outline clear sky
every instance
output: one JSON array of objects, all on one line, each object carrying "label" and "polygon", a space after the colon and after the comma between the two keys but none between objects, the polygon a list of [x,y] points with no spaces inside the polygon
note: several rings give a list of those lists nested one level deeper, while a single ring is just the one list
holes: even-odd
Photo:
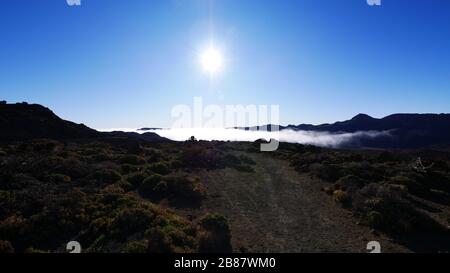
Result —
[{"label": "clear sky", "polygon": [[[68,6],[65,0],[0,0],[0,98],[11,102],[24,101],[42,104],[49,107],[62,117],[96,128],[169,127],[173,120],[169,114],[176,103],[192,105],[194,96],[204,97],[204,103],[224,104],[279,104],[281,124],[320,123],[347,119],[361,112],[377,117],[400,112],[450,112],[450,0],[382,0],[382,5],[377,7],[367,5],[366,0],[175,0],[82,0],[82,6]],[[199,55],[209,42],[212,35],[225,60],[223,70],[211,81],[199,65]]]}]

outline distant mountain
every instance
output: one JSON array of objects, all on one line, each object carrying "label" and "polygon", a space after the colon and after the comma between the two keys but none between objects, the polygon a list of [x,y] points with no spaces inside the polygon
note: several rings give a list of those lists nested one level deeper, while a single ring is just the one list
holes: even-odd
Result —
[{"label": "distant mountain", "polygon": [[137,131],[146,131],[157,130],[161,130],[164,128],[156,128],[148,127],[145,127],[137,129]]},{"label": "distant mountain", "polygon": [[[450,146],[450,114],[394,114],[380,119],[364,114],[359,114],[349,120],[328,124],[314,125],[310,124],[306,124],[282,126],[278,126],[279,130],[289,129],[316,132],[343,133],[370,132],[384,132],[384,134],[362,134],[354,138],[353,141],[346,144],[349,148],[415,148],[438,147],[442,149]],[[262,126],[256,126],[252,127],[235,127],[236,129],[251,130],[261,130]],[[268,131],[274,130],[274,125],[266,125]]]},{"label": "distant mountain", "polygon": [[450,144],[450,114],[394,114],[380,119],[374,118],[365,114],[358,114],[350,120],[328,124],[316,125],[302,124],[297,126],[291,125],[282,128],[288,129],[337,133],[343,132],[348,133],[353,133],[361,131],[384,131],[389,133],[389,137],[387,135],[374,138],[369,137],[358,139],[358,144],[366,147],[385,148],[418,148],[436,145]]},{"label": "distant mountain", "polygon": [[114,132],[109,132],[103,133],[106,135],[111,138],[133,138],[133,139],[142,141],[147,142],[153,142],[168,141],[168,139],[160,136],[158,134],[151,132],[141,133],[143,134],[133,132],[113,131]]},{"label": "distant mountain", "polygon": [[[342,133],[368,132],[372,131],[379,132],[386,132],[383,134],[361,134],[346,145],[352,148],[414,148],[437,147],[444,149],[450,147],[450,114],[395,114],[380,119],[371,117],[365,114],[359,114],[351,119],[330,124],[313,125],[307,124],[279,126],[280,130],[287,129],[319,132]],[[100,138],[121,140],[126,139],[131,139],[135,141],[152,142],[169,141],[152,132],[148,132],[141,134],[129,132],[99,132],[86,126],[61,119],[49,109],[41,105],[24,103],[10,104],[3,102],[0,105],[0,141],[16,141],[40,138],[45,138],[61,140],[66,139],[77,139]],[[275,125],[268,125],[268,131],[272,129]],[[143,133],[150,128],[142,128]],[[238,129],[254,129],[258,127],[247,128]]]},{"label": "distant mountain", "polygon": [[0,105],[0,141],[17,141],[42,138],[61,140],[78,139],[103,138],[129,138],[134,140],[150,142],[161,141],[166,141],[167,139],[150,132],[142,134],[123,132],[99,132],[82,124],[78,124],[68,121],[62,119],[55,114],[49,109],[43,106],[36,104],[19,103],[15,104],[7,104],[3,102]]}]

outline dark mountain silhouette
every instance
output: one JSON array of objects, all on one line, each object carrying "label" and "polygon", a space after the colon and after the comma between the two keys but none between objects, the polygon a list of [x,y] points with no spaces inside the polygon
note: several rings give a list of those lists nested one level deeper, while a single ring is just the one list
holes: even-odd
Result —
[{"label": "dark mountain silhouette", "polygon": [[144,131],[157,130],[161,130],[164,128],[158,128],[148,127],[145,127],[137,129],[139,131]]},{"label": "dark mountain silhouette", "polygon": [[143,134],[133,132],[113,131],[114,132],[103,133],[107,136],[111,138],[133,138],[133,139],[145,142],[153,142],[168,141],[168,139],[160,136],[158,134],[151,132],[141,133]]},{"label": "dark mountain silhouette", "polygon": [[[364,131],[386,132],[375,137],[367,135],[355,137],[353,142],[347,144],[348,147],[357,148],[361,147],[372,148],[415,148],[436,147],[443,148],[450,147],[450,114],[395,114],[380,119],[371,117],[365,114],[359,114],[351,119],[330,124],[313,125],[307,124],[279,126],[280,130],[286,129],[336,133],[352,133]],[[131,139],[135,141],[150,142],[166,141],[169,140],[151,132],[141,134],[128,132],[99,132],[86,126],[61,119],[49,109],[41,105],[22,103],[12,104],[0,103],[0,141],[16,141],[40,138],[46,138],[59,140],[74,139],[106,138],[111,139]],[[248,127],[243,129],[250,130],[258,127]],[[274,125],[268,125],[269,131]]]},{"label": "dark mountain silhouette", "polygon": [[[342,121],[331,124],[325,124],[317,125],[307,124],[279,126],[279,130],[288,129],[318,132],[341,133],[370,132],[384,132],[384,134],[379,134],[375,137],[371,134],[365,134],[354,138],[352,142],[345,144],[350,148],[358,148],[362,147],[369,148],[414,148],[437,147],[444,149],[450,146],[450,114],[394,114],[380,119],[364,114],[359,114],[349,120]],[[260,126],[253,127],[235,127],[236,129],[253,130],[265,130]],[[267,130],[271,132],[273,125],[267,125]]]},{"label": "dark mountain silhouette", "polygon": [[59,140],[101,138],[129,138],[135,140],[148,142],[163,141],[168,140],[150,132],[142,134],[123,132],[99,132],[82,124],[78,124],[68,121],[62,119],[55,114],[49,109],[41,105],[22,103],[12,104],[0,103],[0,141],[17,141],[44,138]]},{"label": "dark mountain silhouette", "polygon": [[337,133],[344,132],[349,133],[353,133],[361,131],[370,131],[387,132],[389,135],[380,136],[375,138],[367,137],[358,138],[358,144],[366,147],[385,148],[415,148],[426,147],[434,145],[442,145],[450,144],[450,114],[394,114],[380,119],[374,118],[364,114],[359,114],[350,120],[328,124],[316,125],[302,124],[297,126],[291,125],[282,128],[288,129]]},{"label": "dark mountain silhouette", "polygon": [[0,141],[6,141],[23,140],[39,138],[64,139],[89,138],[93,138],[101,136],[102,134],[82,124],[77,124],[60,118],[49,109],[41,105],[35,104],[17,103],[19,104],[0,104]]}]

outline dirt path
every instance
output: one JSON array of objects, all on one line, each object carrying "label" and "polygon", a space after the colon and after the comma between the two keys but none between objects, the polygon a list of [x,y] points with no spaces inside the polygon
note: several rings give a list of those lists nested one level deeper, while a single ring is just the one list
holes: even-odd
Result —
[{"label": "dirt path", "polygon": [[232,231],[232,243],[235,251],[264,252],[367,252],[366,248],[367,242],[374,240],[381,242],[383,252],[409,251],[403,247],[392,242],[385,237],[373,235],[368,227],[360,226],[347,210],[343,209],[328,196],[320,190],[323,182],[297,173],[284,161],[275,159],[266,155],[255,154],[250,156],[257,162],[254,173],[245,173],[230,169],[205,172],[200,174],[208,189],[209,197],[204,203],[203,210],[218,212],[228,217]]}]

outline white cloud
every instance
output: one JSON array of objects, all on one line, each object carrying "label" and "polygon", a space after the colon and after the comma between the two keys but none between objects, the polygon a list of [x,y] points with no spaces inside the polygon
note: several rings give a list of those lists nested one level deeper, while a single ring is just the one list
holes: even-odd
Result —
[{"label": "white cloud", "polygon": [[[210,141],[214,140],[223,141],[248,141],[252,142],[262,138],[268,140],[272,138],[276,139],[282,142],[308,144],[327,147],[338,147],[361,138],[374,138],[380,136],[386,136],[390,134],[387,132],[367,131],[363,131],[352,133],[334,133],[324,132],[302,131],[297,131],[288,129],[277,132],[257,131],[248,131],[236,129],[212,128],[191,128],[187,129],[183,128],[176,128],[172,129],[151,130],[145,132],[153,132],[163,137],[176,141],[184,141],[188,139],[192,136],[199,140],[203,140]],[[141,133],[144,131],[140,131],[128,129],[119,129],[123,131],[131,131]],[[105,131],[113,131],[111,130],[102,130]]]}]

